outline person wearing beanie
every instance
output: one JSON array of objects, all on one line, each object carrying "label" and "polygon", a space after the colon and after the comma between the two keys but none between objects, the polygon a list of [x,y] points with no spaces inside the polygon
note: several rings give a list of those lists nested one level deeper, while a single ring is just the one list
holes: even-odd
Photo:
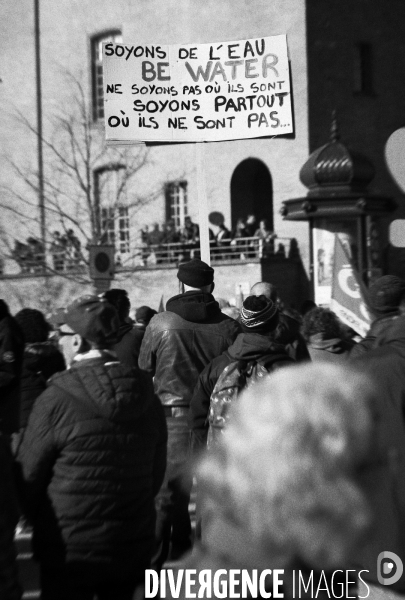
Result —
[{"label": "person wearing beanie", "polygon": [[47,380],[53,375],[66,369],[65,359],[61,351],[49,339],[50,326],[42,312],[36,309],[24,308],[14,316],[22,331],[25,339],[25,344],[21,380],[20,430],[14,445],[18,446],[18,440],[22,437],[34,401],[46,388]]},{"label": "person wearing beanie", "polygon": [[305,341],[300,332],[301,325],[301,321],[294,316],[291,312],[284,308],[278,294],[277,288],[271,283],[262,281],[253,285],[250,291],[250,295],[262,295],[276,303],[279,309],[279,323],[277,328],[276,337],[278,343],[284,345],[288,353],[292,359],[298,362],[309,361],[311,360],[309,352]]},{"label": "person wearing beanie", "polygon": [[295,362],[289,356],[284,346],[275,341],[276,332],[279,321],[279,311],[275,302],[263,295],[258,296],[252,295],[244,299],[239,318],[242,330],[236,338],[232,345],[207,365],[200,375],[190,404],[190,427],[192,431],[192,444],[195,453],[207,446],[208,416],[211,395],[221,374],[227,366],[236,361],[255,362],[266,357],[265,367],[270,372],[277,368]]},{"label": "person wearing beanie", "polygon": [[364,338],[354,346],[350,353],[350,358],[356,358],[375,347],[377,338],[383,335],[385,331],[391,327],[393,321],[397,319],[403,312],[402,308],[405,303],[405,280],[393,275],[384,275],[371,284],[368,291],[368,302],[369,312],[373,315],[373,320],[369,330]]},{"label": "person wearing beanie", "polygon": [[24,335],[15,319],[10,313],[7,303],[2,299],[0,299],[0,432],[4,433],[4,437],[11,445],[11,435],[19,430],[20,400],[20,387],[24,348]]},{"label": "person wearing beanie", "polygon": [[98,597],[131,600],[137,586],[144,582],[144,571],[149,567],[154,545],[155,513],[154,500],[163,480],[166,463],[167,429],[162,407],[154,393],[151,379],[136,368],[127,368],[119,362],[113,350],[119,331],[119,318],[116,309],[102,297],[90,295],[79,298],[65,309],[63,320],[70,329],[90,344],[91,350],[76,355],[69,369],[52,377],[46,390],[36,399],[17,454],[20,493],[25,515],[33,525],[33,556],[40,564],[41,597],[45,600]]},{"label": "person wearing beanie", "polygon": [[222,313],[212,293],[214,288],[214,270],[207,264],[199,259],[194,259],[179,265],[177,276],[182,287],[182,292],[166,301],[166,310],[154,315],[146,329],[139,358],[139,366],[153,376],[155,390],[164,408],[168,429],[168,464],[166,477],[157,501],[156,553],[152,565],[160,570],[168,555],[171,542],[171,558],[176,558],[191,547],[191,526],[188,507],[192,481],[189,473],[189,446],[190,432],[188,422],[190,402],[201,371],[215,357],[220,355],[233,342],[240,330],[240,325],[234,320]]}]

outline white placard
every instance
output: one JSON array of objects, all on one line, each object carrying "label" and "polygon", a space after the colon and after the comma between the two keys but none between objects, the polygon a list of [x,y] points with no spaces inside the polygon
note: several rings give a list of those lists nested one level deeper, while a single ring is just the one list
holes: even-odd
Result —
[{"label": "white placard", "polygon": [[168,45],[142,45],[135,43],[103,43],[103,60],[106,140],[111,143],[146,142],[191,142],[214,141],[272,136],[293,133],[293,124],[289,68],[286,35],[208,44]]}]

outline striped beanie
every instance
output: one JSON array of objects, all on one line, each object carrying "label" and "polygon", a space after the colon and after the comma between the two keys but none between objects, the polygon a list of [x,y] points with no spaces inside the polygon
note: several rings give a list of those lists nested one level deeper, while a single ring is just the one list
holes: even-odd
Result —
[{"label": "striped beanie", "polygon": [[267,298],[263,295],[258,296],[249,296],[244,300],[240,315],[240,321],[245,332],[268,332],[272,331],[277,327],[279,320],[279,314],[277,306],[272,300]]}]

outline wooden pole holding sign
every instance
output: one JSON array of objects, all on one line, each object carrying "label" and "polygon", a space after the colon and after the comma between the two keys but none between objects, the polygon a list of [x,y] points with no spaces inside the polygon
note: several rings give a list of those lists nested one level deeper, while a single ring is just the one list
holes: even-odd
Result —
[{"label": "wooden pole holding sign", "polygon": [[210,257],[209,225],[208,214],[208,204],[206,194],[205,165],[204,156],[205,158],[204,143],[195,143],[196,153],[197,181],[197,197],[199,209],[199,226],[200,244],[201,260],[205,262],[209,265],[211,264]]}]

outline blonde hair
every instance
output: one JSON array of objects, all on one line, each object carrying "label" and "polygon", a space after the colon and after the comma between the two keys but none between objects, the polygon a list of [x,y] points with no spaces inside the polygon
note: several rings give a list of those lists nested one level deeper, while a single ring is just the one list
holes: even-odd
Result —
[{"label": "blonde hair", "polygon": [[361,374],[340,366],[320,363],[278,370],[242,393],[232,410],[229,426],[225,431],[217,452],[207,456],[200,466],[200,480],[207,493],[219,498],[231,508],[232,516],[260,546],[275,549],[288,560],[300,559],[313,568],[332,569],[347,562],[368,529],[370,521],[370,512],[365,498],[357,481],[356,470],[366,463],[373,433],[372,386]]}]

